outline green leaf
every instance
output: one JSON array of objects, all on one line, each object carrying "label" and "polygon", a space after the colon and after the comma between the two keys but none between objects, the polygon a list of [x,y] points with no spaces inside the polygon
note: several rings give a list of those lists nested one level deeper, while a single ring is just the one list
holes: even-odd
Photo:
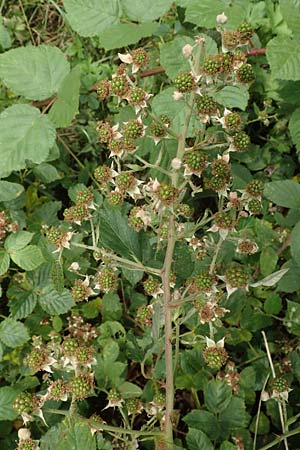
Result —
[{"label": "green leaf", "polygon": [[276,294],[273,294],[268,297],[264,303],[264,311],[268,314],[279,314],[282,308],[282,300],[280,296]]},{"label": "green leaf", "polygon": [[267,184],[264,189],[264,195],[270,200],[276,204],[288,208],[300,208],[300,184],[296,182],[289,180],[282,180],[278,181],[274,181]]},{"label": "green leaf", "polygon": [[90,427],[86,424],[79,422],[77,422],[70,428],[62,433],[60,441],[57,450],[96,450],[96,445],[95,441],[94,436],[91,432]]},{"label": "green leaf", "polygon": [[121,384],[118,388],[118,390],[123,398],[126,399],[132,398],[136,398],[141,396],[143,392],[141,388],[138,386],[130,382],[125,381],[125,382]]},{"label": "green leaf", "polygon": [[118,320],[122,317],[123,309],[118,295],[113,293],[108,293],[103,296],[102,307],[102,316],[103,322],[112,320]]},{"label": "green leaf", "polygon": [[139,243],[139,236],[137,232],[128,226],[127,216],[126,219],[118,209],[110,207],[106,205],[100,212],[100,222],[99,226],[101,231],[100,234],[100,238],[104,246],[127,258],[132,258],[132,254],[139,258],[141,255],[141,251]]},{"label": "green leaf", "polygon": [[0,16],[0,48],[3,50],[10,48],[12,43],[9,31],[7,29],[3,24],[3,19],[1,15]]},{"label": "green leaf", "polygon": [[222,428],[226,433],[230,434],[237,430],[241,428],[246,428],[249,419],[246,411],[245,404],[243,399],[235,396],[233,396],[230,401],[226,409],[222,411],[219,417],[219,423]]},{"label": "green leaf", "polygon": [[300,313],[300,304],[293,301],[287,300],[287,309],[285,318],[286,324],[286,326],[289,332],[294,334],[296,335],[300,335],[300,325],[299,321]]},{"label": "green leaf", "polygon": [[289,121],[289,129],[291,136],[293,144],[294,144],[299,152],[300,148],[300,108],[297,108],[292,114]]},{"label": "green leaf", "polygon": [[10,262],[10,258],[8,253],[4,250],[0,250],[0,276],[4,275],[8,270],[9,268]]},{"label": "green leaf", "polygon": [[229,405],[232,395],[232,391],[229,385],[224,381],[212,379],[212,380],[208,382],[204,390],[205,403],[208,409],[209,410],[214,413],[217,414],[223,411]]},{"label": "green leaf", "polygon": [[39,247],[35,245],[29,245],[17,251],[10,252],[11,259],[20,267],[26,271],[30,271],[35,269],[45,262],[43,255]]},{"label": "green leaf", "polygon": [[285,265],[284,263],[284,267],[289,269],[285,275],[283,276],[278,285],[278,290],[283,292],[290,293],[300,289],[300,268],[298,265],[296,260],[295,260],[290,259]]},{"label": "green leaf", "polygon": [[281,13],[289,28],[291,30],[296,34],[300,35],[300,23],[299,19],[300,15],[300,4],[299,0],[281,0],[279,1],[280,9]]},{"label": "green leaf", "polygon": [[173,264],[172,269],[177,276],[183,279],[186,279],[191,276],[194,269],[194,265],[188,245],[177,242],[174,251],[173,259],[174,263]]},{"label": "green leaf", "polygon": [[63,0],[64,5],[67,12],[67,19],[74,30],[82,36],[87,37],[98,35],[110,26],[119,22],[119,18],[121,15],[119,0],[74,0]]},{"label": "green leaf", "polygon": [[157,28],[158,24],[153,22],[145,22],[147,23],[139,24],[130,23],[128,24],[119,24],[113,25],[105,30],[106,31],[101,32],[99,37],[101,45],[107,50],[124,47],[139,42],[142,38],[150,36],[154,33]]},{"label": "green leaf", "polygon": [[226,86],[216,93],[214,97],[217,102],[228,108],[238,108],[242,110],[245,110],[247,106],[249,98],[249,93],[246,87],[238,86]]},{"label": "green leaf", "polygon": [[267,45],[267,50],[266,55],[271,68],[272,75],[275,79],[290,80],[300,80],[300,62],[299,41],[288,37],[279,36],[272,39]]},{"label": "green leaf", "polygon": [[34,167],[33,171],[36,177],[44,183],[50,183],[61,178],[59,173],[56,168],[52,165],[47,163],[43,163],[39,165],[35,167]]},{"label": "green leaf", "polygon": [[219,425],[217,419],[215,415],[208,411],[202,410],[193,410],[185,416],[183,420],[189,427],[195,429],[200,430],[206,433],[210,439],[217,439],[219,434]]},{"label": "green leaf", "polygon": [[34,234],[26,231],[19,231],[15,233],[10,235],[9,235],[5,242],[4,246],[6,250],[10,253],[12,253],[21,249],[25,247],[32,239],[33,235]]},{"label": "green leaf", "polygon": [[[174,88],[170,87],[162,91],[162,92],[155,96],[152,102],[152,109],[154,114],[158,117],[162,114],[165,114],[169,116],[171,120],[171,129],[175,132],[180,134],[185,120],[187,108],[185,101],[183,99],[176,101],[173,98]],[[188,137],[192,137],[196,135],[196,131],[200,129],[201,125],[197,119],[193,116],[190,122],[188,130]]]},{"label": "green leaf", "polygon": [[154,20],[162,16],[168,11],[172,4],[174,0],[142,0],[144,1],[136,0],[122,0],[122,4],[125,12],[129,18],[133,21],[142,22],[146,22]]},{"label": "green leaf", "polygon": [[261,275],[266,276],[270,274],[275,270],[277,263],[278,259],[278,255],[276,251],[273,247],[266,245],[262,250],[260,256],[260,263]]},{"label": "green leaf", "polygon": [[26,343],[29,339],[29,334],[27,329],[24,324],[15,320],[16,319],[8,318],[3,320],[0,324],[0,339],[6,346],[14,348],[21,346]]},{"label": "green leaf", "polygon": [[300,221],[299,221],[292,230],[291,235],[291,252],[292,256],[296,261],[300,261]]},{"label": "green leaf", "polygon": [[31,293],[26,292],[24,293],[17,296],[17,297],[10,301],[10,312],[14,319],[22,319],[28,317],[33,311],[37,303],[38,298],[36,294],[31,292]]},{"label": "green leaf", "polygon": [[5,386],[0,388],[0,421],[15,420],[18,415],[17,411],[12,407],[13,404],[17,397],[19,393],[18,390],[16,390],[8,386]]},{"label": "green leaf", "polygon": [[4,202],[14,200],[21,195],[24,191],[24,187],[21,185],[17,183],[8,182],[8,181],[1,180],[0,183],[0,202]]},{"label": "green leaf", "polygon": [[64,79],[59,88],[58,92],[57,99],[51,108],[48,116],[53,123],[58,127],[65,127],[69,126],[74,118],[78,112],[79,102],[80,76],[80,66],[76,65],[72,70]]},{"label": "green leaf", "polygon": [[258,281],[259,282],[251,283],[250,286],[253,287],[265,286],[269,287],[273,286],[280,281],[283,276],[287,273],[289,269],[285,268],[275,272]]},{"label": "green leaf", "polygon": [[190,428],[188,434],[187,432],[186,440],[188,447],[189,450],[214,450],[214,448],[212,443],[209,439],[206,434],[201,431],[196,429]]},{"label": "green leaf", "polygon": [[50,149],[53,146],[56,136],[55,128],[46,115],[42,115],[38,109],[28,105],[16,104],[3,111],[0,115],[0,142],[1,148],[0,171],[0,177],[7,176],[14,170],[18,170],[26,167],[26,159],[36,163],[40,163],[46,160]]},{"label": "green leaf", "polygon": [[221,0],[214,0],[213,2],[210,0],[201,0],[201,2],[195,0],[190,2],[189,1],[186,11],[185,20],[194,24],[200,27],[211,28],[216,28],[216,16],[224,12],[228,19],[228,26],[231,30],[235,28],[242,22],[246,15],[246,9],[236,3],[231,6],[227,6],[226,3]]},{"label": "green leaf", "polygon": [[190,66],[188,60],[183,56],[182,49],[186,44],[194,45],[194,40],[188,36],[184,36],[180,35],[175,37],[174,39],[168,42],[161,45],[160,50],[160,62],[169,78],[173,81],[180,71],[190,71]]},{"label": "green leaf", "polygon": [[0,77],[4,82],[13,92],[30,100],[42,100],[48,98],[58,91],[59,86],[69,71],[69,64],[66,58],[60,49],[47,45],[41,45],[37,47],[29,46],[10,50],[0,56]]},{"label": "green leaf", "polygon": [[75,304],[75,303],[69,291],[65,289],[61,292],[57,291],[52,284],[49,284],[42,290],[38,300],[40,305],[48,314],[53,315],[57,315],[64,314],[70,310]]},{"label": "green leaf", "polygon": [[64,288],[64,274],[62,265],[60,261],[58,260],[57,260],[53,262],[51,269],[51,277],[53,284],[55,288],[59,294],[63,292]]}]

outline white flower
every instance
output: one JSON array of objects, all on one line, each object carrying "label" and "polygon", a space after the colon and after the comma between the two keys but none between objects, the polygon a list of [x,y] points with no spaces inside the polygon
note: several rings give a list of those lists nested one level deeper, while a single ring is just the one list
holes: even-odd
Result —
[{"label": "white flower", "polygon": [[224,337],[220,340],[216,342],[212,339],[206,336],[205,338],[207,347],[210,348],[224,348],[225,337]]}]

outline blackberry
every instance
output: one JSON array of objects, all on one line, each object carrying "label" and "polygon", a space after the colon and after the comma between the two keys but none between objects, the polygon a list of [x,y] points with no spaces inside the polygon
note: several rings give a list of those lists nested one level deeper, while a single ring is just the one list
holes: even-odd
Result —
[{"label": "blackberry", "polygon": [[93,360],[94,355],[94,351],[92,347],[82,345],[78,347],[75,353],[75,356],[78,363],[82,365],[89,365]]},{"label": "blackberry", "polygon": [[211,274],[208,272],[203,272],[193,278],[192,281],[190,289],[193,292],[197,292],[206,293],[211,292],[212,289],[215,282],[215,277]]},{"label": "blackberry", "polygon": [[90,215],[88,208],[85,204],[78,204],[80,205],[75,205],[69,208],[65,209],[64,213],[64,220],[72,222],[81,222],[88,219]]},{"label": "blackberry", "polygon": [[82,400],[86,398],[90,395],[93,388],[93,379],[91,374],[87,373],[82,373],[72,378],[69,383],[69,389],[73,396],[76,400]]},{"label": "blackberry", "polygon": [[225,117],[225,125],[228,130],[232,131],[236,131],[240,129],[242,124],[241,116],[236,112],[229,112]]},{"label": "blackberry", "polygon": [[58,401],[63,399],[66,395],[68,392],[68,387],[67,383],[63,380],[60,379],[55,381],[50,384],[48,388],[49,396],[50,399]]},{"label": "blackberry", "polygon": [[30,438],[22,440],[19,442],[17,450],[35,450],[38,448],[37,445],[36,441],[35,441]]},{"label": "blackberry", "polygon": [[223,365],[225,365],[226,362],[228,358],[228,355],[225,349],[220,347],[207,347],[203,352],[203,356],[206,362],[209,367],[216,370],[220,370]]},{"label": "blackberry", "polygon": [[30,414],[34,409],[36,405],[36,402],[33,395],[27,392],[22,392],[16,399],[13,404],[13,407],[20,415],[24,413],[26,414]]},{"label": "blackberry", "polygon": [[127,409],[129,415],[137,414],[141,412],[142,408],[142,404],[140,400],[136,398],[126,400],[125,405]]},{"label": "blackberry", "polygon": [[239,81],[242,83],[249,83],[255,80],[255,74],[253,69],[251,65],[249,64],[242,64],[244,65],[240,66],[236,73],[238,81]]},{"label": "blackberry", "polygon": [[128,96],[128,100],[129,104],[134,105],[139,105],[143,103],[146,98],[146,93],[142,88],[136,87],[132,89],[131,89]]},{"label": "blackberry", "polygon": [[222,62],[218,55],[208,55],[204,60],[201,68],[204,73],[208,75],[216,75],[222,72]]},{"label": "blackberry", "polygon": [[101,272],[99,272],[95,275],[94,280],[95,286],[102,292],[107,293],[111,291],[113,291],[117,289],[117,277],[113,271],[109,269],[106,269]]},{"label": "blackberry", "polygon": [[110,85],[109,81],[105,80],[101,80],[96,86],[97,92],[96,90],[98,97],[101,99],[99,100],[103,100],[107,99],[110,94]]},{"label": "blackberry", "polygon": [[124,202],[124,194],[118,191],[112,191],[107,195],[106,199],[108,204],[114,206],[119,206],[123,204]]},{"label": "blackberry", "polygon": [[220,56],[222,67],[222,71],[223,73],[227,73],[231,71],[233,67],[233,59],[232,54],[228,53],[224,53],[226,54],[221,54]]},{"label": "blackberry", "polygon": [[87,205],[88,207],[93,202],[94,198],[94,194],[92,191],[92,187],[91,187],[80,190],[76,195],[76,201],[75,199],[76,204],[80,204],[82,203]]},{"label": "blackberry", "polygon": [[245,21],[241,23],[237,29],[237,31],[239,35],[239,42],[242,44],[246,44],[252,36],[254,32],[253,28],[252,27],[248,22]]},{"label": "blackberry", "polygon": [[24,361],[27,366],[35,372],[42,370],[42,369],[47,362],[49,358],[45,351],[45,350],[38,348],[40,349],[33,349],[27,356]]},{"label": "blackberry", "polygon": [[249,137],[244,131],[240,131],[233,136],[233,142],[234,146],[237,151],[242,152],[247,150],[251,142]]},{"label": "blackberry", "polygon": [[217,192],[222,191],[226,189],[230,179],[230,177],[226,175],[216,175],[208,177],[204,177],[203,182],[205,189],[207,189],[212,190]]},{"label": "blackberry", "polygon": [[149,60],[148,54],[143,48],[139,48],[134,50],[133,51],[131,54],[133,64],[140,68],[144,67],[148,64]]},{"label": "blackberry", "polygon": [[197,113],[211,115],[217,112],[217,104],[213,98],[208,95],[205,95],[201,96],[197,96],[196,103],[196,109]]},{"label": "blackberry", "polygon": [[229,173],[230,175],[230,165],[225,159],[221,158],[217,159],[218,160],[213,161],[212,166],[211,164],[212,174],[215,176],[224,177],[228,176]]},{"label": "blackberry", "polygon": [[121,75],[113,78],[110,83],[110,89],[112,94],[120,96],[124,96],[127,93],[129,86],[128,82],[125,75]]},{"label": "blackberry", "polygon": [[183,216],[187,218],[190,218],[192,216],[193,212],[193,209],[187,204],[183,203],[179,205],[176,212],[177,214]]},{"label": "blackberry", "polygon": [[73,298],[76,302],[80,302],[88,299],[92,292],[90,287],[88,286],[86,282],[78,279],[71,288],[71,294]]},{"label": "blackberry", "polygon": [[63,246],[70,240],[70,233],[66,231],[64,231],[57,227],[50,227],[46,232],[46,237],[49,242],[59,248]]},{"label": "blackberry", "polygon": [[112,388],[108,393],[107,398],[109,402],[109,406],[111,407],[120,406],[123,402],[122,398],[118,391],[114,388]]},{"label": "blackberry", "polygon": [[259,197],[262,195],[264,187],[264,185],[263,181],[257,179],[253,179],[246,187],[246,191],[250,196],[255,197]]},{"label": "blackberry", "polygon": [[115,178],[116,185],[122,193],[129,190],[132,189],[135,184],[135,178],[133,174],[128,172],[122,172]]},{"label": "blackberry", "polygon": [[256,253],[258,249],[257,244],[249,239],[245,239],[238,242],[237,251],[238,253],[242,254],[246,254],[248,255]]},{"label": "blackberry", "polygon": [[239,43],[239,33],[235,31],[224,31],[222,34],[222,45],[228,50],[234,50],[237,46]]},{"label": "blackberry", "polygon": [[94,172],[94,176],[97,182],[102,186],[106,185],[112,178],[112,172],[110,168],[107,166],[103,165],[97,167]]},{"label": "blackberry", "polygon": [[167,133],[165,127],[169,127],[171,123],[171,122],[168,116],[164,115],[162,115],[159,117],[159,121],[153,121],[150,127],[150,132],[151,130],[152,135],[158,138],[164,137]]},{"label": "blackberry", "polygon": [[173,203],[177,197],[177,192],[176,188],[171,185],[167,183],[164,182],[160,184],[160,185],[157,192],[159,198],[164,205],[169,205]]},{"label": "blackberry", "polygon": [[143,220],[139,217],[137,215],[141,210],[142,212],[142,208],[136,206],[132,208],[129,215],[128,224],[137,231],[139,231],[143,229],[144,228],[144,224]]},{"label": "blackberry", "polygon": [[164,408],[166,401],[166,396],[165,392],[161,391],[158,391],[154,396],[152,402],[152,404],[158,407]]},{"label": "blackberry", "polygon": [[152,305],[147,306],[145,305],[142,306],[137,309],[136,319],[140,324],[144,326],[148,326],[152,324]]},{"label": "blackberry", "polygon": [[125,124],[124,131],[124,135],[126,138],[130,138],[135,139],[142,137],[144,133],[144,127],[142,123],[140,121],[136,120],[132,120]]},{"label": "blackberry", "polygon": [[176,88],[179,92],[184,93],[192,91],[195,87],[195,81],[193,75],[189,72],[182,72],[174,79],[174,84]]},{"label": "blackberry", "polygon": [[106,122],[98,122],[96,125],[96,131],[98,135],[100,144],[101,143],[106,143],[110,142],[113,138],[113,131],[110,125]]},{"label": "blackberry", "polygon": [[225,276],[226,280],[231,287],[236,288],[246,288],[248,284],[250,279],[249,275],[247,271],[243,266],[236,264],[226,270]]},{"label": "blackberry", "polygon": [[253,199],[249,201],[247,207],[248,210],[251,214],[256,215],[260,214],[262,210],[262,204],[260,200],[258,199]]},{"label": "blackberry", "polygon": [[223,211],[220,211],[214,215],[214,222],[218,227],[222,229],[226,229],[230,230],[231,229],[235,226],[236,222],[236,221],[232,216],[231,211],[227,212]]},{"label": "blackberry", "polygon": [[146,295],[152,296],[158,293],[160,286],[159,287],[159,282],[152,277],[150,276],[147,280],[143,282],[144,292],[145,290]]},{"label": "blackberry", "polygon": [[289,386],[288,382],[284,377],[280,376],[273,379],[270,384],[271,386],[272,391],[276,393],[280,393],[285,392],[289,390]]},{"label": "blackberry", "polygon": [[73,338],[68,338],[63,342],[62,346],[63,354],[66,356],[74,356],[78,347],[79,347],[79,344],[77,340]]},{"label": "blackberry", "polygon": [[185,162],[187,166],[193,173],[197,174],[201,174],[201,173],[205,168],[207,164],[208,159],[206,155],[200,151],[191,151],[193,152],[187,154],[185,158]]}]

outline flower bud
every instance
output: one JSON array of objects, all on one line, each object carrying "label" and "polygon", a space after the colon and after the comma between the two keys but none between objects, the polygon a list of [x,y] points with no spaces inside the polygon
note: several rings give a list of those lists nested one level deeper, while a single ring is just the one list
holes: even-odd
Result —
[{"label": "flower bud", "polygon": [[222,25],[226,24],[228,19],[224,12],[221,12],[223,13],[216,16],[216,21],[218,25]]},{"label": "flower bud", "polygon": [[186,44],[182,49],[182,53],[184,57],[188,59],[190,56],[191,58],[193,48],[192,45],[188,44]]}]

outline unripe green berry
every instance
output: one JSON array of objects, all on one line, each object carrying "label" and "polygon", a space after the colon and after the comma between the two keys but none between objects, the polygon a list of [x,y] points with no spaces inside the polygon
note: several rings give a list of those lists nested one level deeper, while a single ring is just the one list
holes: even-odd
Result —
[{"label": "unripe green berry", "polygon": [[240,43],[244,44],[248,42],[248,40],[252,37],[253,33],[254,32],[252,26],[247,22],[245,21],[241,23],[237,29],[237,31],[239,34],[239,39]]},{"label": "unripe green berry", "polygon": [[136,318],[137,322],[138,322],[143,326],[148,326],[152,324],[152,321],[153,309],[152,305],[144,305],[140,307],[139,307],[137,311]]},{"label": "unripe green berry", "polygon": [[119,206],[123,204],[124,202],[124,194],[118,191],[112,191],[107,195],[106,199],[109,205],[115,206]]},{"label": "unripe green berry", "polygon": [[238,131],[233,137],[233,142],[234,146],[237,151],[242,152],[247,150],[250,144],[250,139],[248,135],[243,131]]},{"label": "unripe green berry", "polygon": [[101,143],[107,143],[111,141],[113,137],[113,131],[110,125],[106,122],[104,122],[104,123],[100,121],[101,122],[97,122],[96,127],[96,131],[98,135],[100,144]]},{"label": "unripe green berry", "polygon": [[204,60],[202,66],[202,70],[205,74],[213,76],[222,72],[222,62],[218,55],[208,55]]},{"label": "unripe green berry", "polygon": [[177,197],[177,192],[176,188],[171,185],[167,183],[164,182],[160,184],[160,185],[157,192],[158,196],[158,197],[164,205],[169,205],[173,203]]},{"label": "unripe green berry", "polygon": [[222,229],[226,229],[230,230],[231,229],[235,226],[236,222],[235,218],[232,215],[230,211],[226,212],[224,211],[220,211],[214,215],[214,222],[216,226]]},{"label": "unripe green berry", "polygon": [[236,73],[238,81],[239,81],[242,83],[249,83],[255,80],[255,74],[253,69],[251,65],[249,64],[242,64],[244,65],[240,66]]},{"label": "unripe green berry", "polygon": [[211,97],[208,95],[204,95],[202,96],[197,96],[196,101],[196,109],[197,113],[211,115],[217,112],[217,104],[215,100]]},{"label": "unripe green berry", "polygon": [[212,174],[215,176],[224,177],[228,176],[229,173],[230,175],[230,165],[225,159],[221,158],[220,158],[216,160],[211,164]]},{"label": "unripe green berry", "polygon": [[175,78],[174,83],[174,84],[176,88],[179,92],[184,93],[192,91],[195,87],[195,80],[193,75],[189,72],[182,72]]},{"label": "unripe green berry", "polygon": [[13,408],[19,413],[17,414],[30,414],[33,410],[36,405],[34,399],[33,395],[27,392],[22,392],[16,399],[13,404]]},{"label": "unripe green berry", "polygon": [[109,182],[112,178],[112,172],[110,168],[107,166],[103,165],[97,167],[94,172],[94,176],[97,182],[102,186],[103,186]]},{"label": "unripe green berry", "polygon": [[226,362],[228,358],[228,355],[225,349],[220,347],[208,347],[203,351],[203,356],[206,362],[209,367],[216,370],[220,370],[223,365],[225,365]]},{"label": "unripe green berry", "polygon": [[91,393],[93,386],[93,380],[91,374],[87,373],[82,373],[72,378],[70,382],[69,383],[69,389],[73,396],[76,400],[82,400],[88,397]]},{"label": "unripe green berry", "polygon": [[22,440],[19,442],[17,450],[36,450],[37,448],[37,443],[33,440],[30,438]]},{"label": "unripe green berry", "polygon": [[61,400],[65,397],[68,392],[68,387],[67,383],[63,380],[56,380],[49,385],[48,390],[49,394],[49,398],[57,401]]},{"label": "unripe green berry", "polygon": [[257,215],[261,213],[262,209],[262,204],[260,200],[258,199],[251,199],[248,203],[247,208],[250,213],[254,215]]},{"label": "unripe green berry", "polygon": [[101,80],[96,86],[97,92],[98,97],[99,95],[100,100],[104,100],[109,96],[110,92],[110,85],[109,81],[105,80]]},{"label": "unripe green berry", "polygon": [[76,302],[80,302],[84,300],[87,300],[90,295],[91,295],[92,291],[91,289],[85,281],[77,279],[71,289],[71,294],[73,298]]},{"label": "unripe green berry", "polygon": [[136,87],[132,89],[131,89],[128,96],[128,100],[129,104],[134,105],[138,105],[142,104],[146,97],[146,93],[142,88]]},{"label": "unripe green berry", "polygon": [[144,127],[142,123],[138,120],[131,120],[125,124],[124,131],[124,136],[128,138],[136,139],[142,137],[144,133]]},{"label": "unripe green berry", "polygon": [[192,278],[190,289],[192,292],[196,292],[205,293],[211,292],[215,282],[215,278],[214,275],[213,275],[208,272],[203,272]]},{"label": "unripe green berry", "polygon": [[226,280],[231,287],[236,288],[246,288],[248,284],[250,279],[249,275],[247,271],[243,266],[236,264],[226,270],[225,276]]},{"label": "unripe green berry", "polygon": [[132,173],[128,172],[122,172],[115,178],[116,185],[122,193],[123,192],[128,191],[132,189],[135,184],[136,181],[134,176]]},{"label": "unripe green berry", "polygon": [[206,155],[200,151],[195,150],[189,153],[185,156],[185,162],[189,170],[196,174],[200,174],[204,170],[207,165],[207,161],[208,159]]},{"label": "unripe green berry", "polygon": [[141,68],[146,66],[147,65],[149,60],[148,55],[148,54],[143,48],[140,48],[133,50],[131,54],[132,60],[135,65]]},{"label": "unripe green berry", "polygon": [[159,287],[159,282],[152,277],[150,276],[147,280],[143,282],[144,292],[145,290],[146,295],[152,296],[158,293],[160,286]]},{"label": "unripe green berry", "polygon": [[110,83],[110,89],[112,93],[112,94],[116,95],[121,96],[125,95],[129,87],[128,81],[127,81],[126,77],[127,76],[121,75],[113,78]]},{"label": "unripe green berry", "polygon": [[232,131],[236,131],[240,129],[242,124],[242,121],[240,115],[236,112],[230,112],[232,113],[228,113],[225,117],[225,125],[228,130]]},{"label": "unripe green berry", "polygon": [[262,195],[264,187],[264,185],[263,181],[257,179],[253,179],[246,187],[246,191],[250,196],[255,197],[259,197]]},{"label": "unripe green berry", "polygon": [[271,388],[274,393],[275,390],[275,393],[280,393],[285,392],[289,390],[289,384],[287,380],[283,377],[281,376],[279,377],[275,377],[271,382]]},{"label": "unripe green berry", "polygon": [[90,215],[88,207],[84,204],[78,204],[64,210],[64,218],[66,221],[75,222],[81,222],[88,219]]},{"label": "unripe green berry", "polygon": [[111,291],[113,291],[117,289],[117,277],[113,271],[109,269],[105,269],[101,272],[99,272],[95,275],[94,280],[95,286],[102,292],[107,293]]},{"label": "unripe green berry", "polygon": [[144,224],[143,220],[139,217],[136,214],[142,211],[142,208],[136,206],[132,208],[129,215],[128,224],[137,231],[139,231],[143,229],[144,228]]},{"label": "unripe green berry", "polygon": [[232,50],[236,48],[239,43],[239,33],[235,31],[224,31],[222,34],[222,41],[223,47],[224,47],[228,50]]},{"label": "unripe green berry", "polygon": [[88,206],[93,202],[94,198],[94,194],[91,187],[80,190],[76,195],[76,201],[75,199],[76,204],[80,204],[82,203],[87,205]]},{"label": "unripe green berry", "polygon": [[64,355],[69,356],[74,356],[78,347],[79,347],[79,344],[77,340],[73,338],[68,338],[63,342],[62,347],[62,348]]}]

